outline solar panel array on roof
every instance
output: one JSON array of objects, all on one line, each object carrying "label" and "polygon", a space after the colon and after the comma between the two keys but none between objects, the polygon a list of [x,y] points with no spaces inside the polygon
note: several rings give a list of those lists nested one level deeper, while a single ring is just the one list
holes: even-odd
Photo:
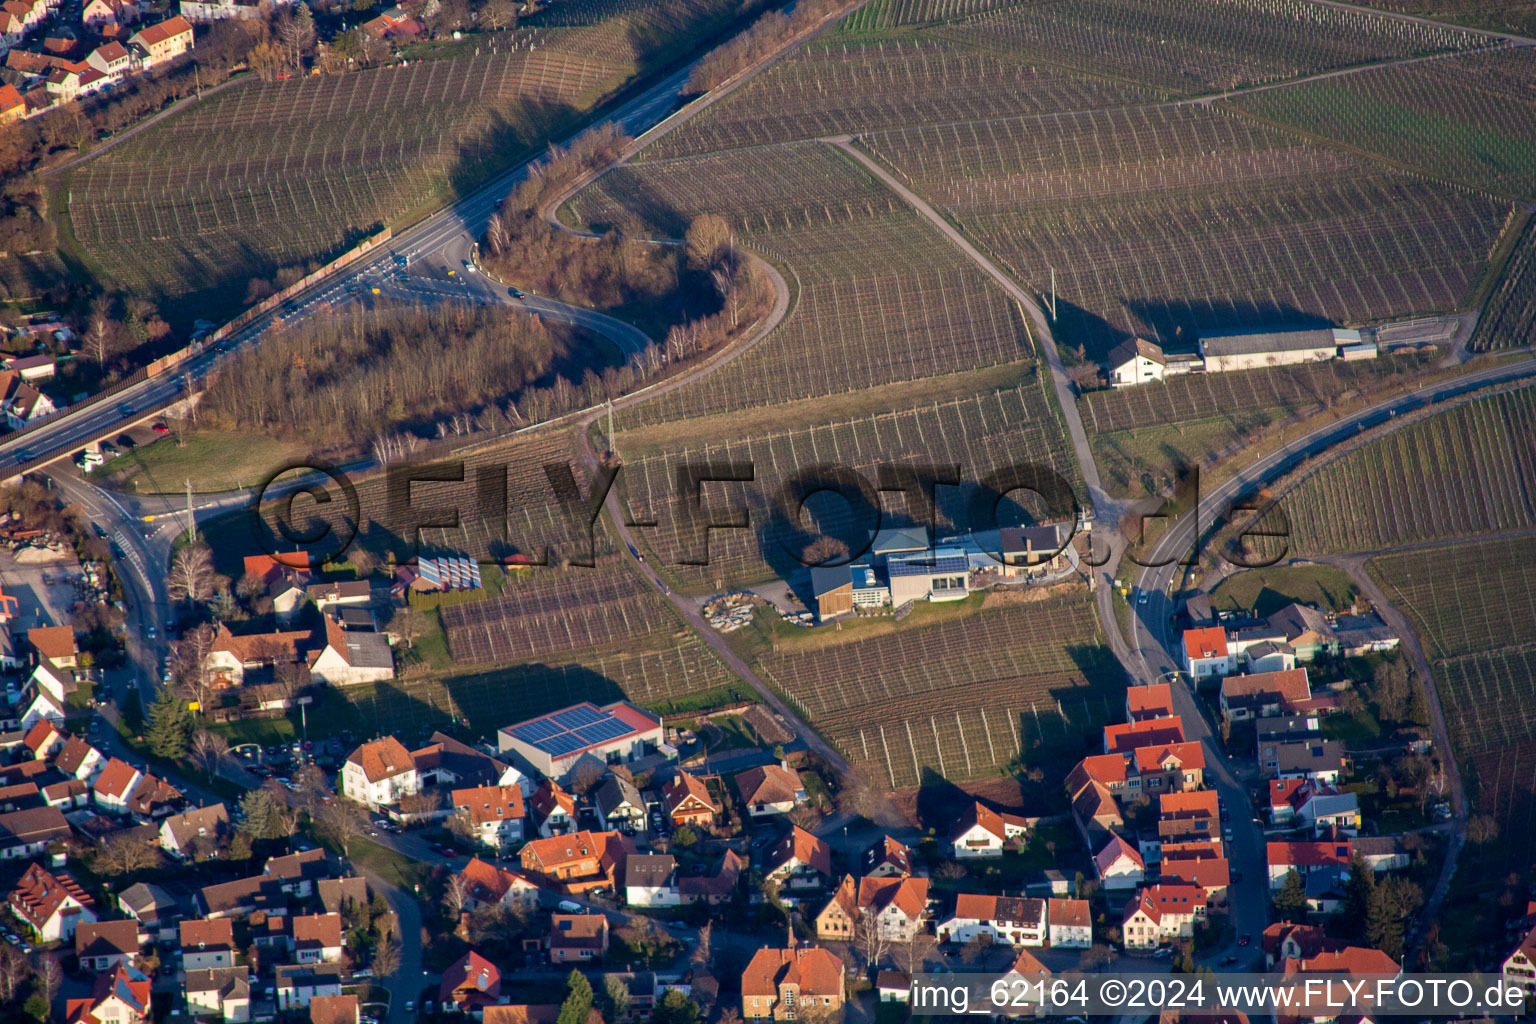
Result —
[{"label": "solar panel array on roof", "polygon": [[482,585],[479,564],[471,559],[454,556],[436,558],[423,558],[418,560],[417,571],[422,580],[445,590],[460,590],[479,589]]},{"label": "solar panel array on roof", "polygon": [[636,728],[608,711],[598,709],[588,704],[580,704],[511,727],[508,731],[517,739],[537,748],[553,757],[562,757],[588,747],[622,738],[636,732]]}]

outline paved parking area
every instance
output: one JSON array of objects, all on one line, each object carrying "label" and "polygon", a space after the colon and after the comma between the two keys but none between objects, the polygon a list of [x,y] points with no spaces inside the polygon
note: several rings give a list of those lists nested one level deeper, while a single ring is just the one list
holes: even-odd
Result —
[{"label": "paved parking area", "polygon": [[0,549],[0,585],[6,595],[17,598],[19,607],[18,616],[12,623],[12,631],[18,633],[36,626],[62,625],[69,621],[69,611],[75,599],[75,581],[80,575],[79,563],[72,553],[59,560],[42,563],[20,563],[9,549]]}]

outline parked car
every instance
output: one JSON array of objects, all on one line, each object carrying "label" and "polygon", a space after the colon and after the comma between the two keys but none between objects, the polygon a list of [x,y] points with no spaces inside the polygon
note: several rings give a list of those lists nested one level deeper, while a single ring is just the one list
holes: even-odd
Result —
[{"label": "parked car", "polygon": [[158,434],[165,434],[169,433],[169,428],[164,422],[157,422],[153,424],[151,429]]}]

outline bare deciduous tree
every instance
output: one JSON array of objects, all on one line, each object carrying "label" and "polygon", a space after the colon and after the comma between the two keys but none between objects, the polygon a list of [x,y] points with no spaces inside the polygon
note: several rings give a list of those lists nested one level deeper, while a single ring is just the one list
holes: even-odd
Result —
[{"label": "bare deciduous tree", "polygon": [[220,768],[229,756],[229,744],[223,736],[206,729],[198,729],[192,737],[191,750],[207,775],[216,776]]},{"label": "bare deciduous tree", "polygon": [[211,552],[205,544],[195,543],[181,548],[174,556],[165,582],[171,599],[198,602],[207,600],[212,594],[215,576]]},{"label": "bare deciduous tree", "polygon": [[868,908],[863,908],[855,922],[854,931],[854,947],[863,958],[868,967],[876,967],[885,960],[890,948],[890,941],[886,931],[882,926],[877,913]]},{"label": "bare deciduous tree", "polygon": [[392,935],[386,935],[379,941],[374,950],[372,960],[372,969],[377,977],[386,978],[391,977],[400,969],[400,948],[398,943]]},{"label": "bare deciduous tree", "polygon": [[363,834],[369,824],[366,810],[360,805],[348,799],[339,796],[331,802],[321,807],[318,816],[320,823],[331,832],[341,846],[344,855],[350,856],[350,843]]}]

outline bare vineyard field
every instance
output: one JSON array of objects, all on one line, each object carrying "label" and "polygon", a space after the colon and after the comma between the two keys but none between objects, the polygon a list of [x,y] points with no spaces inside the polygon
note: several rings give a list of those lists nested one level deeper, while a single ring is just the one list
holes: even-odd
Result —
[{"label": "bare vineyard field", "polygon": [[362,723],[380,732],[424,732],[463,720],[473,731],[486,733],[523,719],[585,700],[600,704],[623,698],[664,713],[717,695],[716,704],[728,699],[736,680],[698,638],[693,638],[664,650],[585,656],[578,661],[536,662],[432,678],[402,680],[395,683],[346,687],[340,695],[352,704]]},{"label": "bare vineyard field", "polygon": [[665,600],[628,569],[619,556],[610,556],[591,568],[567,567],[530,570],[509,581],[501,596],[441,608],[442,623],[455,661],[466,665],[527,659],[591,648],[604,648],[680,627]]},{"label": "bare vineyard field", "polygon": [[414,62],[410,67],[232,88],[138,136],[76,172],[69,186],[75,234],[112,277],[144,293],[172,296],[214,288],[238,270],[256,276],[343,250],[365,231],[431,199],[455,178],[504,147],[524,147],[593,100],[615,68],[552,50],[519,50],[456,60]]},{"label": "bare vineyard field", "polygon": [[770,678],[851,761],[875,764],[887,771],[892,786],[916,785],[928,770],[955,779],[991,774],[1018,758],[1034,765],[1053,752],[1079,753],[1089,732],[1114,718],[1123,681],[1119,668],[1103,646],[1090,603],[1073,599],[983,611],[942,624],[800,653],[787,651],[764,656],[763,664]]},{"label": "bare vineyard field", "polygon": [[1536,35],[1536,5],[1523,0],[1397,0],[1360,0],[1358,5],[1392,12],[1429,17],[1477,28],[1521,34],[1528,36]]},{"label": "bare vineyard field", "polygon": [[1523,199],[1536,198],[1536,56],[1527,48],[1464,55],[1407,65],[1389,66],[1286,88],[1252,93],[1229,101],[1239,109],[1362,149],[1435,176]]},{"label": "bare vineyard field", "polygon": [[848,34],[859,34],[885,31],[896,28],[933,22],[953,21],[1016,5],[1028,0],[873,0],[853,13],[840,24],[839,31]]},{"label": "bare vineyard field", "polygon": [[[1491,651],[1536,646],[1536,537],[1466,542],[1429,550],[1387,555],[1372,559],[1368,567],[1384,587],[1391,602],[1411,617],[1428,657],[1438,661]],[[1536,703],[1536,691],[1526,689],[1526,698]]]},{"label": "bare vineyard field", "polygon": [[605,176],[567,209],[588,224],[640,222],[642,229],[679,234],[692,216],[717,211],[734,223],[748,245],[781,263],[798,294],[789,318],[771,337],[702,382],[639,405],[622,416],[625,428],[820,395],[837,395],[893,382],[1030,359],[1035,353],[1018,310],[982,273],[958,258],[948,242],[827,145],[803,144],[628,167]]},{"label": "bare vineyard field", "polygon": [[[683,588],[702,592],[784,576],[803,568],[785,548],[770,513],[785,480],[820,465],[845,465],[874,482],[877,465],[959,464],[963,480],[972,484],[995,468],[1023,458],[1051,466],[1075,485],[1077,478],[1072,457],[1041,380],[1032,373],[1032,379],[1018,387],[836,423],[648,456],[625,465],[623,481],[631,519],[660,524],[637,532]],[[751,529],[712,531],[708,567],[690,568],[676,564],[692,550],[671,507],[676,493],[675,468],[683,462],[746,462],[756,467],[752,484],[712,484],[710,494],[725,508],[746,508],[752,513]],[[840,500],[815,507],[822,528],[846,533],[852,524],[846,506]],[[971,490],[966,488],[940,495],[944,512],[958,514]],[[910,514],[896,495],[893,515]]]},{"label": "bare vineyard field", "polygon": [[1485,306],[1470,345],[1475,352],[1528,347],[1536,342],[1536,219],[1527,223],[1502,277]]},{"label": "bare vineyard field", "polygon": [[1145,101],[1147,94],[1122,86],[1099,82],[1047,67],[1017,63],[924,37],[891,41],[833,41],[801,48],[709,111],[644,151],[649,157],[669,157],[906,126],[983,120],[1001,116],[1123,106]]},{"label": "bare vineyard field", "polygon": [[1053,0],[1014,6],[980,16],[943,31],[948,36],[979,46],[988,46],[1122,80],[1160,87],[1174,93],[1200,93],[1276,81],[1385,59],[1464,49],[1487,44],[1482,38],[1456,29],[1401,21],[1366,12],[1294,0],[1225,0],[1196,4],[1170,0]]},{"label": "bare vineyard field", "polygon": [[1536,774],[1531,757],[1536,750],[1536,691],[1531,686],[1536,664],[1536,537],[1468,542],[1372,559],[1367,568],[1383,585],[1389,599],[1408,614],[1435,673],[1443,707],[1457,756],[1468,762],[1480,810],[1497,816],[1506,832],[1529,835],[1531,810],[1536,809]]},{"label": "bare vineyard field", "polygon": [[1462,405],[1386,435],[1328,464],[1286,495],[1281,503],[1293,532],[1293,549],[1300,554],[1371,551],[1402,544],[1512,530],[1536,525],[1536,389],[1527,388]]},{"label": "bare vineyard field", "polygon": [[1355,323],[1457,308],[1474,293],[1512,208],[1503,200],[1380,169],[1202,109],[1152,108],[873,134],[864,139],[876,154],[947,209],[960,224],[1036,290],[1047,290],[1053,266],[1062,307],[1060,335],[1098,357],[1129,334],[1141,334],[1177,350],[1203,329],[1315,319]]}]

